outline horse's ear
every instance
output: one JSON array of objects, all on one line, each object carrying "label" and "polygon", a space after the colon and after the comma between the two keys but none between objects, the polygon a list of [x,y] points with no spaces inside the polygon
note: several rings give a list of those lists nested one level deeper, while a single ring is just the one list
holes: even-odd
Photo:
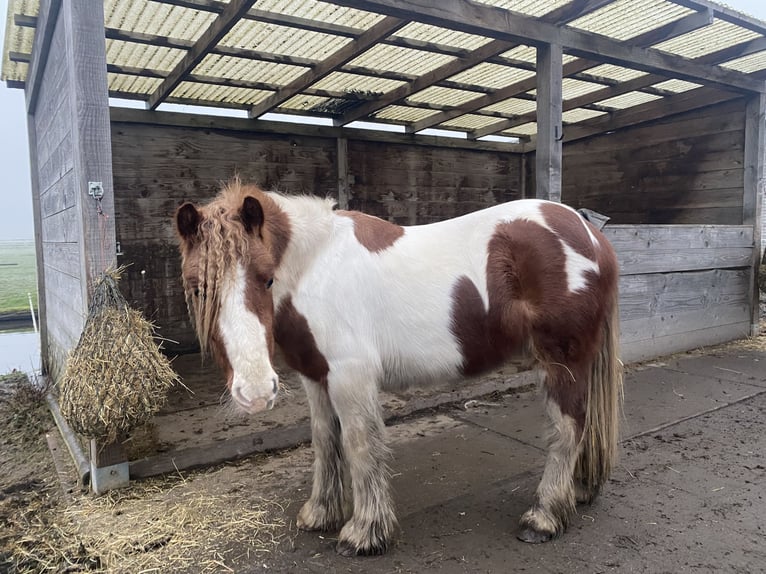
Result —
[{"label": "horse's ear", "polygon": [[192,203],[188,202],[180,206],[176,212],[176,226],[179,234],[184,240],[193,241],[197,233],[201,220],[201,215],[195,206]]},{"label": "horse's ear", "polygon": [[250,233],[254,230],[259,230],[264,222],[264,213],[260,202],[255,197],[249,196],[245,196],[240,212],[240,219],[246,231]]}]

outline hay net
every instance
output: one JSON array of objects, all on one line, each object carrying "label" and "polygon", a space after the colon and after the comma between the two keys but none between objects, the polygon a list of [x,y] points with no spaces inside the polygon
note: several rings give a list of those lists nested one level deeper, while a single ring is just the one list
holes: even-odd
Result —
[{"label": "hay net", "polygon": [[154,339],[154,326],[138,311],[131,308],[119,290],[118,282],[124,267],[106,270],[96,281],[84,329],[76,346],[69,356],[64,374],[59,384],[59,404],[62,414],[75,431],[84,436],[112,443],[121,435],[146,422],[164,406],[169,388],[180,380]]}]

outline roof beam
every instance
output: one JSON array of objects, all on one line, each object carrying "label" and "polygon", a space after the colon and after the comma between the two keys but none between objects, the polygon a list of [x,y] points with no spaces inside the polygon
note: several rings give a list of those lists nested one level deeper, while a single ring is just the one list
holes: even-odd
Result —
[{"label": "roof beam", "polygon": [[331,0],[337,4],[419,21],[468,33],[477,34],[510,41],[536,45],[543,44],[561,44],[567,53],[650,72],[664,73],[671,77],[718,86],[725,89],[751,93],[766,92],[766,83],[739,72],[697,64],[686,58],[628,44],[595,34],[549,24],[533,18],[491,6],[462,0],[441,0],[438,4],[430,0]]},{"label": "roof beam", "polygon": [[[422,90],[465,70],[481,63],[496,55],[514,48],[519,45],[500,40],[494,40],[473,51],[468,55],[446,64],[419,77],[414,81],[393,90],[377,100],[351,110],[335,121],[335,125],[344,125],[365,117],[376,111],[403,99],[412,94]],[[543,20],[558,24],[567,22],[594,11],[612,0],[574,0],[544,16]]]},{"label": "roof beam", "polygon": [[256,0],[232,0],[195,43],[180,62],[176,66],[170,74],[150,97],[147,104],[149,109],[154,109],[168,97],[172,92],[209,52],[231,29],[252,6]]},{"label": "roof beam", "polygon": [[[536,77],[532,77],[496,91],[487,96],[483,96],[470,101],[465,105],[450,112],[439,114],[435,114],[413,124],[409,129],[417,131],[431,127],[459,116],[499,102],[535,88],[537,84]],[[712,14],[709,10],[705,12],[692,14],[660,28],[635,37],[631,40],[639,45],[649,45],[657,40],[659,30],[664,39],[680,35],[707,25],[712,22]],[[579,58],[565,64],[563,70],[563,76],[567,77],[591,68],[598,66],[601,62]],[[494,130],[490,133],[501,130]]]},{"label": "roof beam", "polygon": [[272,109],[327,75],[339,68],[371,47],[382,39],[404,26],[408,22],[395,17],[386,17],[338,50],[327,59],[319,63],[312,69],[305,72],[264,101],[254,106],[250,111],[250,116],[256,118]]},{"label": "roof beam", "polygon": [[568,142],[650,121],[742,97],[741,94],[725,91],[710,87],[705,86],[678,94],[674,96],[618,111],[610,115],[567,126],[563,134],[563,141]]},{"label": "roof beam", "polygon": [[[587,106],[606,99],[647,88],[654,84],[666,81],[667,77],[657,74],[649,74],[577,97],[565,101],[563,107],[564,111]],[[718,64],[739,57],[766,50],[766,38],[761,37],[705,55],[695,59],[698,63]],[[537,120],[535,113],[529,113],[512,120],[503,120],[475,130],[468,135],[472,138],[479,138]]]},{"label": "roof beam", "polygon": [[462,71],[481,63],[490,57],[509,49],[513,46],[502,40],[494,40],[474,51],[468,56],[451,61],[417,78],[413,81],[397,88],[376,99],[354,109],[348,112],[333,122],[338,127],[368,116],[375,111],[397,102],[416,92],[420,91]]}]

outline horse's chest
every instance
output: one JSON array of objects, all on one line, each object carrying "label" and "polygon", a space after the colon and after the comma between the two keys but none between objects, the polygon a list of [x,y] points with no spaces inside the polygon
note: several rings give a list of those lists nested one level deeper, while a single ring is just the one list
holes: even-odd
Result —
[{"label": "horse's chest", "polygon": [[281,347],[287,365],[309,378],[326,386],[329,369],[328,362],[319,349],[314,336],[306,319],[293,305],[292,300],[288,297],[279,304],[274,321],[274,334],[275,342]]}]

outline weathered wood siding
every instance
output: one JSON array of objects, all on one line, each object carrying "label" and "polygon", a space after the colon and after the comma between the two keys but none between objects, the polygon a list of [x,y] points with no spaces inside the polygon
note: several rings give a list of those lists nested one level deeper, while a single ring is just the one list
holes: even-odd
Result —
[{"label": "weathered wood siding", "polygon": [[738,100],[565,145],[563,163],[562,201],[575,207],[586,207],[611,216],[611,223],[630,224],[688,223],[693,224],[741,224],[742,220],[744,174],[743,170],[745,134],[744,127],[745,101]]},{"label": "weathered wood siding", "polygon": [[66,61],[66,32],[63,13],[59,12],[52,38],[50,51],[40,84],[35,114],[29,118],[33,125],[37,170],[36,174],[39,197],[43,271],[45,276],[43,296],[46,302],[47,367],[55,377],[60,373],[67,354],[77,341],[84,323],[85,305],[83,300],[81,246],[82,228],[74,167],[74,121],[71,98],[71,79]]},{"label": "weathered wood siding", "polygon": [[430,147],[348,140],[349,188],[349,208],[366,212],[405,225],[423,224],[447,219],[521,197],[521,158],[520,154]]},{"label": "weathered wood siding", "polygon": [[[112,196],[111,155],[106,77],[103,72],[106,66],[105,46],[103,40],[103,4],[98,0],[61,0],[61,2],[42,2],[37,30],[51,41],[46,53],[41,52],[44,41],[35,41],[31,77],[35,79],[27,85],[29,133],[32,149],[33,183],[38,254],[42,268],[40,276],[45,324],[43,344],[44,366],[55,379],[62,373],[67,355],[77,342],[85,322],[89,290],[101,271],[114,262],[114,230]],[[99,182],[104,193],[99,214],[95,200],[88,195],[89,182]]]},{"label": "weathered wood siding", "polygon": [[750,284],[750,265],[753,248],[753,231],[751,226],[644,225],[609,225],[603,230],[616,249],[620,265],[621,336],[624,361],[640,360],[747,336],[750,328],[749,288]]},{"label": "weathered wood siding", "polygon": [[129,265],[121,285],[127,298],[156,323],[162,336],[178,342],[164,345],[170,352],[196,348],[196,340],[188,316],[180,280],[180,261],[172,218],[177,207],[186,201],[205,202],[214,196],[221,184],[238,174],[243,181],[255,182],[265,189],[295,194],[337,195],[336,143],[334,139],[298,136],[280,136],[248,132],[124,123],[112,123],[113,164],[115,192],[116,234],[121,251],[117,261]]}]

